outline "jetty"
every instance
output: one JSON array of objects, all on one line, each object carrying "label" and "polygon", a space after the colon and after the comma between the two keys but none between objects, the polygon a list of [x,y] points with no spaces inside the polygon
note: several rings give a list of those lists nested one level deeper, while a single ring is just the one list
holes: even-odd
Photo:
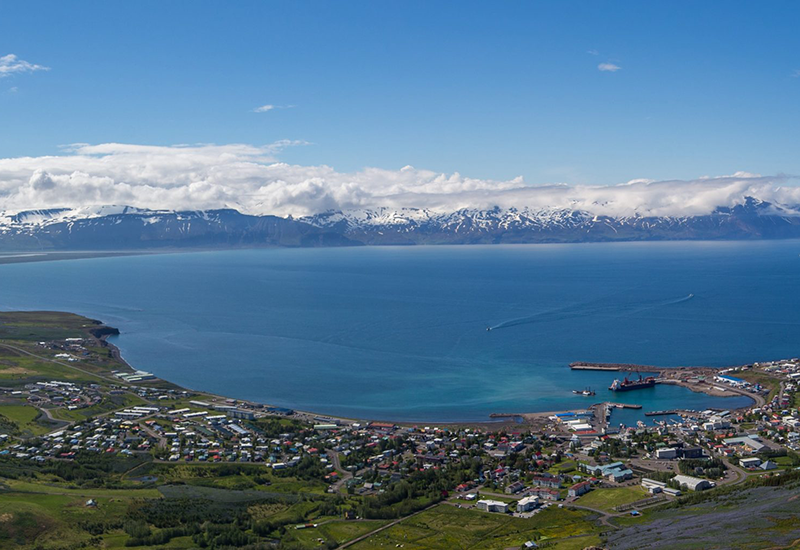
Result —
[{"label": "jetty", "polygon": [[679,410],[672,410],[652,411],[644,412],[645,416],[656,416],[669,415],[678,414]]},{"label": "jetty", "polygon": [[685,415],[689,416],[696,415],[700,414],[700,411],[693,410],[687,409],[668,409],[670,410],[652,411],[644,412],[645,416],[652,416],[675,415]]},{"label": "jetty", "polygon": [[615,403],[610,402],[606,403],[608,407],[624,409],[642,409],[642,405],[637,404]]},{"label": "jetty", "polygon": [[634,372],[638,371],[647,372],[654,372],[659,373],[663,370],[662,368],[646,365],[615,363],[576,362],[568,364],[571,370],[609,371],[627,371]]}]

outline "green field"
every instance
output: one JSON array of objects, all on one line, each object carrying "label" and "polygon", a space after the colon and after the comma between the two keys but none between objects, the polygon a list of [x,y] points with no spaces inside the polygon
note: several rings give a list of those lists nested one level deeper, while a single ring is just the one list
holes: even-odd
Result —
[{"label": "green field", "polygon": [[84,317],[74,314],[59,312],[0,312],[0,340],[13,340],[37,342],[43,340],[60,340],[77,337],[85,337],[89,329],[97,327],[99,325]]},{"label": "green field", "polygon": [[583,548],[599,542],[599,529],[591,519],[592,515],[588,512],[554,508],[547,509],[529,519],[516,518],[511,516],[457,508],[449,504],[442,504],[403,521],[353,546],[356,550],[365,550],[395,547],[399,545],[408,550],[437,549],[473,549],[497,550],[520,546],[530,540],[555,543],[554,548]]},{"label": "green field", "polygon": [[641,486],[636,485],[626,487],[594,489],[588,493],[578,498],[575,502],[576,505],[588,507],[608,512],[614,512],[613,508],[622,505],[630,503],[647,498],[651,495]]},{"label": "green field", "polygon": [[289,476],[285,477],[280,477],[272,473],[270,469],[260,464],[236,464],[236,473],[230,474],[231,466],[225,462],[216,464],[201,464],[197,463],[189,464],[161,465],[155,466],[151,473],[158,476],[160,481],[164,483],[193,485],[231,490],[250,490],[263,491],[271,493],[306,494],[325,495],[328,483],[318,480],[304,480]]},{"label": "green field", "polygon": [[41,414],[39,410],[32,406],[24,405],[0,405],[0,414],[18,426],[22,435],[41,435],[53,429],[49,427],[35,422],[39,418]]},{"label": "green field", "polygon": [[285,541],[300,544],[305,547],[312,548],[321,546],[318,539],[322,539],[327,542],[343,544],[379,528],[389,522],[382,520],[363,520],[351,521],[339,520],[321,524],[317,528],[299,529],[290,529]]}]

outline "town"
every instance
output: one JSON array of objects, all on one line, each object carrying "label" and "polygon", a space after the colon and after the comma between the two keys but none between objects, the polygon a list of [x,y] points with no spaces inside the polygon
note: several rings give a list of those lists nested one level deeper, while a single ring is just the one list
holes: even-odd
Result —
[{"label": "town", "polygon": [[[42,492],[72,495],[71,506],[79,506],[85,530],[68,527],[70,544],[58,547],[107,546],[115,539],[127,546],[288,547],[426,547],[414,539],[421,531],[410,527],[425,517],[437,517],[444,524],[423,537],[447,537],[461,523],[491,526],[513,522],[515,534],[480,540],[487,547],[600,547],[619,532],[673,507],[695,502],[697,496],[794,481],[800,464],[800,416],[797,405],[800,360],[790,359],[719,370],[703,383],[754,395],[753,406],[740,410],[656,411],[631,427],[613,423],[616,403],[600,403],[584,410],[526,415],[519,419],[458,425],[423,425],[339,418],[190,391],[162,381],[149,372],[132,370],[116,358],[113,347],[81,326],[82,336],[30,341],[5,339],[0,343],[2,387],[0,397],[0,473],[4,492],[22,497]],[[141,495],[162,503],[187,499],[239,499],[277,510],[274,515],[237,510],[242,537],[208,520],[191,522],[173,510],[176,522],[152,521],[139,512],[116,522],[107,519],[117,491],[122,498]],[[34,542],[18,537],[20,548]],[[56,532],[61,519],[49,523]]]}]

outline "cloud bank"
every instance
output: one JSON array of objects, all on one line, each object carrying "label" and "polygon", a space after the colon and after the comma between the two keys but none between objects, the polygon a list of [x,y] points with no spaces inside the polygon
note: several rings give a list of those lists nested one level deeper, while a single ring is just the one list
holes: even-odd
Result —
[{"label": "cloud bank", "polygon": [[0,78],[7,77],[17,73],[27,73],[44,70],[45,71],[49,70],[49,67],[34,64],[18,58],[15,54],[9,54],[8,55],[0,56]]},{"label": "cloud bank", "polygon": [[800,188],[789,185],[792,179],[786,176],[770,177],[744,173],[686,181],[657,181],[637,180],[613,186],[529,185],[520,177],[504,181],[469,178],[458,173],[444,174],[408,166],[398,170],[367,168],[351,173],[339,172],[328,166],[299,166],[279,162],[276,155],[285,147],[303,143],[284,141],[261,147],[243,144],[220,145],[163,146],[116,144],[79,144],[68,147],[62,155],[0,159],[0,209],[9,212],[42,208],[126,205],[152,209],[195,210],[232,207],[245,213],[302,216],[326,211],[381,207],[409,207],[448,211],[464,208],[513,207],[539,209],[564,208],[584,210],[594,214],[617,216],[686,216],[706,214],[718,206],[740,205],[747,196],[783,205],[800,205]]}]

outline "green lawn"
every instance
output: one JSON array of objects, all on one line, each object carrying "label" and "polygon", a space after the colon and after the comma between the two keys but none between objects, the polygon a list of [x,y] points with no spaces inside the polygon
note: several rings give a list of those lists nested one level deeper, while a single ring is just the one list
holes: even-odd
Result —
[{"label": "green lawn", "polygon": [[36,420],[41,414],[37,408],[27,405],[0,405],[0,414],[14,423],[19,427],[23,435],[40,435],[46,433],[52,429],[37,423]]},{"label": "green lawn", "polygon": [[[83,488],[75,489],[54,484],[50,484],[17,480],[5,479],[2,483],[15,492],[26,493],[60,495],[86,497],[86,498],[107,497],[130,498],[161,498],[161,493],[156,489],[139,489],[135,488],[127,489]],[[5,499],[5,495],[0,494],[0,502]]]},{"label": "green lawn", "polygon": [[[0,548],[77,548],[91,538],[89,533],[76,527],[83,521],[103,521],[122,517],[128,509],[129,501],[118,498],[96,497],[97,507],[86,507],[87,497],[74,495],[40,494],[8,492],[0,494]],[[121,534],[116,536],[122,547],[128,535]]]},{"label": "green lawn", "polygon": [[[553,543],[555,548],[583,548],[597,542],[598,529],[590,518],[591,514],[583,511],[552,508],[543,511],[529,519],[516,518],[508,515],[487,513],[472,510],[460,509],[448,504],[443,504],[406,520],[353,546],[357,550],[391,548],[401,545],[407,550],[438,549],[469,549],[499,550],[511,547],[517,547],[529,540]],[[566,541],[567,537],[577,537],[582,546]]]},{"label": "green lawn", "polygon": [[575,462],[571,461],[566,461],[554,465],[546,471],[555,475],[576,471],[576,466]]},{"label": "green lawn", "polygon": [[89,319],[75,314],[59,312],[41,312],[0,312],[0,339],[7,340],[20,340],[35,341],[64,339],[72,337],[85,337],[87,329],[97,327]]},{"label": "green lawn", "polygon": [[296,530],[289,528],[287,539],[308,548],[316,548],[320,547],[318,539],[323,539],[327,542],[335,542],[339,544],[345,543],[368,533],[385,525],[389,521],[377,520],[367,520],[347,521],[341,520],[322,524],[315,528]]},{"label": "green lawn", "polygon": [[644,499],[650,496],[648,492],[640,485],[613,488],[595,488],[588,493],[578,498],[575,502],[576,505],[584,506],[610,512],[612,512],[614,507]]}]

